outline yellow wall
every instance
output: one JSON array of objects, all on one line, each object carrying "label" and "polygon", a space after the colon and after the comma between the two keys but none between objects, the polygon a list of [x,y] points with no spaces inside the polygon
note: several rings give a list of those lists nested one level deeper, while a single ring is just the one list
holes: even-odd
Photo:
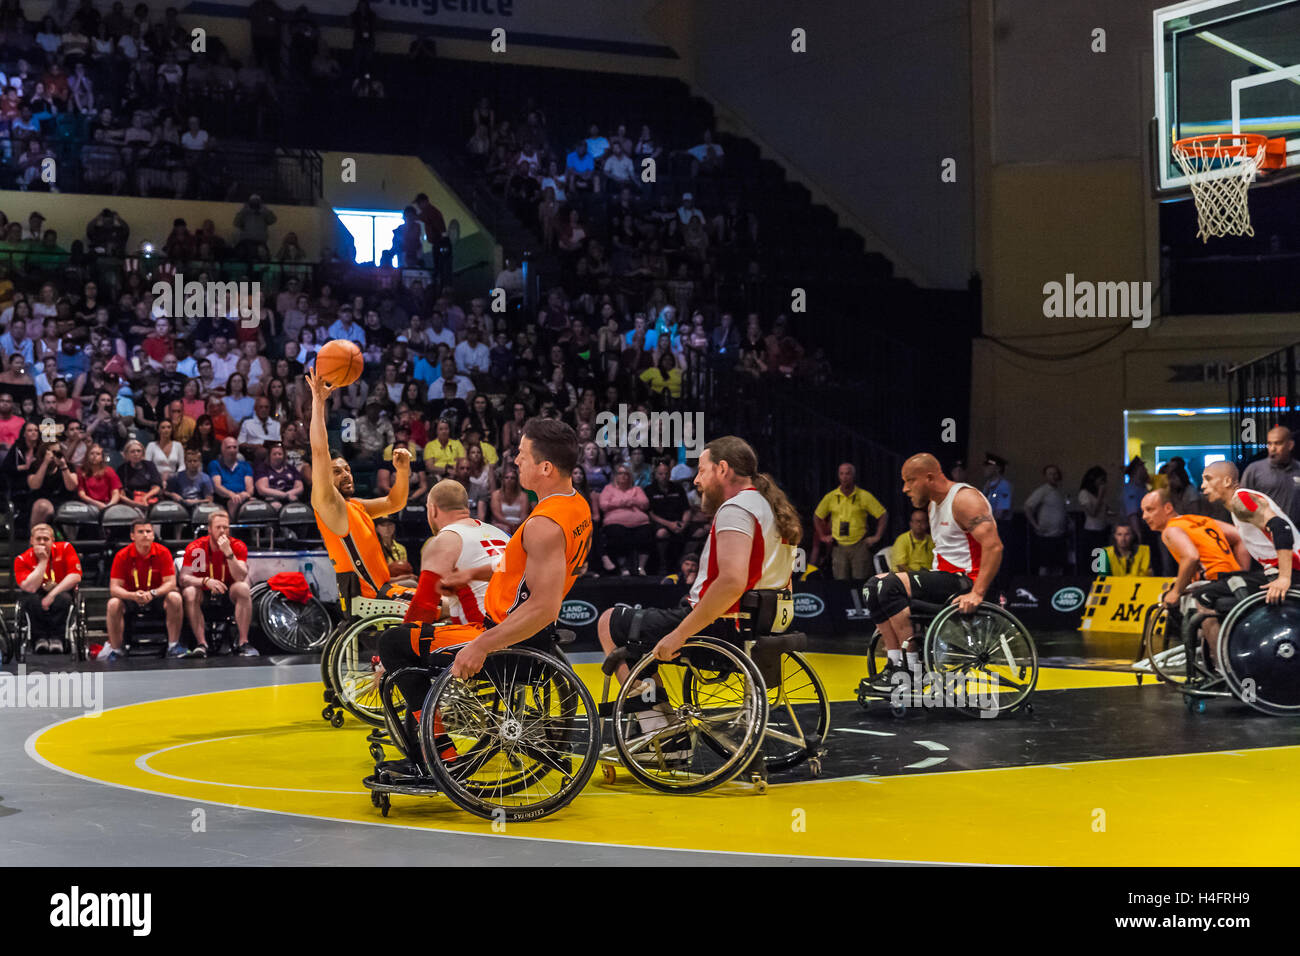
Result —
[{"label": "yellow wall", "polygon": [[[106,207],[117,211],[130,227],[129,247],[135,248],[145,239],[161,245],[171,230],[174,218],[184,218],[191,229],[197,228],[205,219],[212,219],[221,235],[232,245],[238,235],[232,221],[242,204],[234,203],[61,193],[57,194],[0,190],[0,207],[11,220],[25,222],[32,211],[40,211],[46,218],[45,227],[58,232],[60,246],[66,250],[77,238],[85,242],[87,224]],[[324,208],[308,206],[269,205],[278,218],[269,231],[271,251],[275,252],[286,234],[294,230],[309,259],[320,258],[318,238],[325,230]]]}]

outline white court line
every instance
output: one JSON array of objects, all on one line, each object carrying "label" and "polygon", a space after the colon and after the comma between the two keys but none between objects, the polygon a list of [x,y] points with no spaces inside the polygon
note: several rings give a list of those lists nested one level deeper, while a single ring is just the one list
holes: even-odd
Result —
[{"label": "white court line", "polygon": [[836,733],[851,733],[876,736],[889,737],[896,736],[896,733],[853,728],[838,728],[831,728]]},{"label": "white court line", "polygon": [[916,740],[915,743],[933,751],[943,751],[947,752],[951,749],[946,746],[937,742],[926,740]]},{"label": "white court line", "polygon": [[230,783],[180,776],[161,771],[149,765],[149,760],[161,754],[193,746],[268,734],[279,731],[236,735],[193,741],[162,748],[138,757],[134,763],[137,768],[153,775],[177,781],[202,785],[277,792],[359,796],[369,795],[370,790],[348,791],[262,786],[249,784]]},{"label": "white court line", "polygon": [[905,766],[905,769],[922,769],[937,765],[945,762],[949,759],[945,757],[927,757],[922,760]]}]

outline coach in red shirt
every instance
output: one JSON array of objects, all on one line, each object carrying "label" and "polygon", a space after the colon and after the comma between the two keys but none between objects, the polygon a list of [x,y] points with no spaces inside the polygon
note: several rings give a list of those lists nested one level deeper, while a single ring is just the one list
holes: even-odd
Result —
[{"label": "coach in red shirt", "polygon": [[207,657],[205,620],[213,610],[223,614],[233,608],[239,635],[236,653],[245,656],[258,656],[257,650],[248,643],[252,609],[247,563],[248,549],[244,542],[229,536],[230,519],[225,511],[211,513],[208,520],[208,534],[195,540],[186,548],[180,572],[180,583],[186,613],[197,642],[189,657]]},{"label": "coach in red shirt", "polygon": [[82,579],[82,567],[79,557],[71,544],[64,541],[55,541],[53,527],[43,523],[32,526],[29,548],[14,560],[13,579],[19,585],[18,604],[31,621],[35,653],[57,652],[65,637],[66,618],[72,606],[74,593]]},{"label": "coach in red shirt", "polygon": [[106,620],[109,642],[101,651],[98,659],[112,661],[124,657],[123,644],[124,619],[128,612],[134,616],[165,616],[168,639],[167,656],[184,657],[187,651],[179,642],[183,614],[182,599],[178,590],[173,559],[169,550],[155,542],[153,524],[143,519],[133,523],[131,529],[132,543],[118,551],[112,562],[110,573],[110,598],[107,605]]}]

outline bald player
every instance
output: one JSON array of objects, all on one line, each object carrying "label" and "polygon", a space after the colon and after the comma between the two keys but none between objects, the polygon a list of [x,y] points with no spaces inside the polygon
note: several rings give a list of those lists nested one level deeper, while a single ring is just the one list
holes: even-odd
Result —
[{"label": "bald player", "polygon": [[[1212,583],[1223,579],[1224,583],[1250,565],[1250,555],[1241,536],[1233,525],[1204,516],[1179,514],[1171,501],[1167,487],[1147,493],[1141,503],[1143,519],[1152,530],[1160,533],[1163,542],[1178,563],[1178,574],[1173,584],[1163,596],[1168,616],[1168,627],[1181,628],[1181,617],[1179,602],[1191,583],[1201,574]],[[1212,619],[1205,622],[1205,634],[1212,662],[1216,660],[1218,621]]]},{"label": "bald player", "polygon": [[346,613],[351,615],[352,600],[357,597],[392,598],[409,594],[409,589],[391,583],[387,564],[374,527],[374,518],[400,511],[406,505],[410,470],[410,451],[400,447],[393,449],[394,478],[391,489],[385,498],[360,499],[354,498],[355,486],[349,463],[342,453],[332,452],[329,447],[325,413],[328,397],[335,388],[312,371],[304,376],[313,395],[310,429],[312,480],[311,501],[318,525],[338,578],[340,600]]},{"label": "bald player", "polygon": [[[1252,589],[1267,590],[1266,602],[1272,604],[1281,603],[1290,588],[1294,569],[1300,564],[1300,537],[1293,522],[1272,498],[1261,492],[1241,487],[1237,467],[1232,462],[1222,461],[1209,464],[1203,472],[1201,489],[1206,500],[1225,506],[1251,557],[1264,566],[1261,572],[1243,572],[1241,576]],[[1235,601],[1225,581],[1221,586],[1218,582],[1205,592],[1214,591],[1214,600],[1227,602],[1227,607],[1215,609],[1222,615]],[[1198,594],[1198,600],[1211,605]]]},{"label": "bald player", "polygon": [[972,485],[948,480],[934,455],[923,453],[910,457],[902,467],[903,490],[916,508],[927,508],[934,545],[934,558],[931,571],[895,572],[876,576],[865,588],[870,619],[880,630],[888,658],[887,666],[876,675],[874,688],[887,693],[893,687],[892,675],[920,668],[919,649],[914,646],[909,605],[912,599],[943,605],[954,599],[961,613],[971,613],[986,599],[1001,563],[1003,548],[988,500]]}]

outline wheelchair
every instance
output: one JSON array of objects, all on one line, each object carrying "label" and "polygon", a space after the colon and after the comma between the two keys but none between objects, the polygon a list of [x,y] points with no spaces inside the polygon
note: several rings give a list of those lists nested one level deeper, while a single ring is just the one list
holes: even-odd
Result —
[{"label": "wheelchair", "polygon": [[321,717],[337,728],[343,725],[346,711],[364,723],[376,728],[385,727],[384,713],[379,691],[373,687],[373,676],[378,657],[378,641],[384,631],[401,623],[409,606],[405,601],[368,598],[354,598],[351,603],[352,616],[345,619],[328,633],[323,642],[321,669],[325,705]]},{"label": "wheelchair", "polygon": [[[1300,716],[1300,589],[1291,589],[1280,605],[1268,605],[1263,590],[1250,591],[1245,585],[1232,589],[1237,600],[1224,617],[1219,630],[1218,667],[1211,662],[1199,629],[1215,612],[1196,605],[1194,612],[1185,614],[1177,643],[1160,651],[1159,647],[1170,639],[1152,628],[1151,642],[1144,645],[1154,652],[1147,659],[1162,680],[1179,687],[1186,708],[1193,713],[1206,713],[1210,699],[1234,698],[1270,716]],[[1163,619],[1167,626],[1167,614],[1162,603],[1153,618]]]},{"label": "wheelchair", "polygon": [[[11,660],[24,663],[34,643],[32,623],[28,614],[16,603],[8,614],[0,610],[0,663],[7,663]],[[64,629],[64,653],[79,662],[88,660],[88,644],[85,602],[80,588],[75,588],[72,594],[72,604],[68,611]]]},{"label": "wheelchair", "polygon": [[259,626],[266,638],[279,649],[291,654],[309,653],[324,646],[334,627],[334,618],[326,604],[313,595],[303,604],[296,603],[263,582],[250,588],[250,597],[253,603],[253,623]]},{"label": "wheelchair", "polygon": [[944,705],[971,717],[994,717],[1019,711],[1031,713],[1034,707],[1029,699],[1036,688],[1039,672],[1038,654],[1031,634],[1015,616],[998,604],[983,601],[970,615],[961,613],[954,602],[942,605],[913,599],[909,604],[915,640],[918,630],[921,636],[921,661],[926,676],[918,687],[902,687],[887,695],[870,685],[883,670],[887,659],[880,630],[874,631],[867,654],[868,676],[859,683],[858,704],[868,710],[877,702],[886,701],[894,717],[903,717],[910,707],[922,707],[934,689],[939,690]]},{"label": "wheelchair", "polygon": [[[393,794],[419,796],[444,795],[463,810],[492,821],[517,822],[540,819],[565,807],[586,785],[596,766],[601,737],[601,721],[591,694],[573,670],[556,641],[552,627],[530,640],[490,654],[478,675],[464,680],[452,676],[450,665],[463,644],[439,650],[436,665],[405,667],[383,676],[378,694],[390,742],[406,759],[385,761],[382,747],[371,741],[370,752],[375,761],[375,772],[363,780],[373,804],[387,818]],[[417,741],[407,740],[397,680],[417,673],[433,681],[420,712]]]},{"label": "wheelchair", "polygon": [[[1211,582],[1205,581],[1192,581],[1180,599],[1180,610],[1183,623],[1183,629],[1169,627],[1168,607],[1162,599],[1145,610],[1139,656],[1133,665],[1138,685],[1142,684],[1146,676],[1154,676],[1159,682],[1180,686],[1190,678],[1212,679],[1217,676],[1207,665],[1203,646],[1198,642],[1189,642],[1184,635],[1189,623],[1198,628],[1207,615],[1194,600],[1196,592]],[[1186,651],[1187,645],[1194,648],[1190,663]]]},{"label": "wheelchair", "polygon": [[[747,591],[741,598],[735,639],[698,635],[686,641],[676,659],[666,664],[653,658],[653,647],[631,636],[628,646],[618,648],[604,661],[601,713],[610,713],[612,743],[603,747],[600,757],[605,783],[614,783],[620,764],[637,782],[662,793],[691,794],[709,791],[743,775],[759,794],[766,791],[769,772],[787,771],[805,763],[811,776],[819,776],[830,726],[830,702],[820,678],[802,653],[808,641],[804,633],[786,631],[794,616],[791,591]],[[618,665],[629,663],[629,675],[611,702],[611,682]]]}]

